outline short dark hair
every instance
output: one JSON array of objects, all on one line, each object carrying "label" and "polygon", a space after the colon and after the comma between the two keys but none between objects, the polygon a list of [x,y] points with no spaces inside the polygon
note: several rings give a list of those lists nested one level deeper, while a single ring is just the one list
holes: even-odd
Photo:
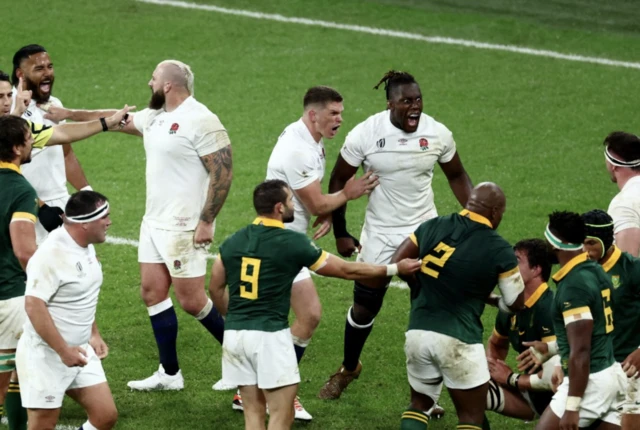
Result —
[{"label": "short dark hair", "polygon": [[86,191],[79,191],[73,194],[68,200],[64,211],[66,216],[75,217],[86,215],[96,210],[101,203],[108,201],[107,197],[97,192],[88,190]]},{"label": "short dark hair", "polygon": [[20,65],[22,61],[29,58],[30,56],[38,53],[47,52],[43,46],[36,44],[31,44],[21,48],[14,54],[13,59],[13,69],[11,79],[13,85],[17,86],[19,82],[16,72]]},{"label": "short dark hair", "polygon": [[4,72],[5,71],[0,70],[0,81],[5,81],[10,83],[10,79],[9,75]]},{"label": "short dark hair", "polygon": [[287,194],[285,190],[288,186],[287,183],[281,180],[274,179],[272,180],[267,180],[258,185],[254,190],[253,197],[253,202],[257,215],[266,215],[272,213],[276,204],[279,203],[285,203],[287,199]]},{"label": "short dark hair", "polygon": [[544,282],[548,282],[551,273],[552,267],[549,249],[545,241],[541,239],[533,238],[531,239],[527,239],[521,240],[514,245],[514,251],[526,252],[527,261],[530,267],[532,268],[537,266],[541,268],[541,277]]},{"label": "short dark hair", "polygon": [[308,89],[304,96],[303,103],[304,108],[312,104],[322,104],[323,106],[329,103],[336,102],[342,102],[343,98],[340,93],[336,90],[330,87],[326,86],[316,86]]},{"label": "short dark hair", "polygon": [[0,161],[5,162],[10,162],[14,160],[15,156],[14,152],[14,147],[20,147],[25,145],[25,133],[29,131],[29,126],[27,121],[22,118],[11,115],[8,115],[0,117]]},{"label": "short dark hair", "polygon": [[553,234],[563,241],[574,244],[582,244],[586,237],[586,229],[584,221],[580,214],[567,211],[555,211],[549,215],[549,228]]},{"label": "short dark hair", "polygon": [[[623,161],[627,162],[640,161],[640,138],[633,134],[621,131],[614,131],[607,136],[603,142],[607,149],[610,150]],[[630,167],[633,171],[640,171],[640,166]]]},{"label": "short dark hair", "polygon": [[385,91],[387,100],[391,99],[390,95],[392,91],[402,85],[411,84],[417,84],[415,79],[410,73],[399,71],[391,70],[386,73],[374,88],[377,90],[383,83]]}]

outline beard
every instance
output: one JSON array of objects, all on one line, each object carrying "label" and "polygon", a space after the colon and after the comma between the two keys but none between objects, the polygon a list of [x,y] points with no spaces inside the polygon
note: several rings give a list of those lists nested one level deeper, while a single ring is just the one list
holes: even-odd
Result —
[{"label": "beard", "polygon": [[165,95],[161,90],[153,92],[152,91],[152,95],[148,105],[150,109],[157,110],[162,109],[162,108],[165,104]]},{"label": "beard", "polygon": [[52,93],[54,83],[55,79],[53,76],[50,79],[50,88],[48,93],[42,93],[40,89],[40,85],[26,76],[22,76],[26,86],[26,89],[32,91],[32,99],[38,103],[44,103],[48,102]]},{"label": "beard", "polygon": [[290,223],[294,221],[294,211],[292,210],[289,212],[285,212],[283,215],[283,223]]}]

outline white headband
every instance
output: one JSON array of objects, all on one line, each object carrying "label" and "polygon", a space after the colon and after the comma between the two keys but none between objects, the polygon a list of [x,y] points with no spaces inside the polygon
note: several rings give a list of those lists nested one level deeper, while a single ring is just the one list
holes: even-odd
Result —
[{"label": "white headband", "polygon": [[617,159],[609,152],[608,147],[606,147],[604,153],[605,157],[610,164],[620,167],[632,168],[635,167],[640,167],[640,159],[635,160],[627,162],[627,161]]},{"label": "white headband", "polygon": [[71,216],[66,216],[66,220],[71,223],[89,223],[97,220],[102,218],[109,213],[109,203],[105,202],[102,206],[98,207],[97,209],[90,213],[85,215],[80,215],[69,217]]}]

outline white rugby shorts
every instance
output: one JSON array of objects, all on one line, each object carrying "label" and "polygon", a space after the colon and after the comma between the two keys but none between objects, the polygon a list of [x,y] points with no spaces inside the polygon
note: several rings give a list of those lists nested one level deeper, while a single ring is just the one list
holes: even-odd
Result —
[{"label": "white rugby shorts", "polygon": [[430,397],[437,402],[441,392],[443,383],[447,388],[464,390],[478,387],[488,382],[490,377],[484,348],[482,344],[468,344],[457,339],[437,332],[422,330],[408,330],[406,334],[405,350],[408,379],[411,387],[416,391]]},{"label": "white rugby shorts", "polygon": [[84,367],[67,367],[62,361],[59,355],[41,340],[27,335],[20,339],[16,355],[16,365],[20,380],[20,390],[23,407],[38,409],[56,409],[61,407],[65,393],[69,389],[83,388],[103,383],[107,381],[101,362],[90,344],[80,345],[87,352],[88,362]]},{"label": "white rugby shorts", "polygon": [[272,389],[300,383],[300,376],[290,328],[274,332],[268,332],[252,330],[225,330],[222,348],[222,378],[225,384],[236,386],[245,386],[256,385],[261,389]]},{"label": "white rugby shorts", "polygon": [[194,278],[204,276],[206,272],[208,249],[202,247],[196,248],[193,242],[195,231],[174,231],[158,229],[151,226],[144,220],[141,225],[138,252],[138,263],[164,263],[173,278]]},{"label": "white rugby shorts", "polygon": [[[623,405],[627,388],[627,378],[619,363],[614,363],[613,365],[599,372],[591,373],[580,405],[579,416],[579,428],[587,427],[599,420],[620,426],[621,420],[620,410]],[[569,383],[569,378],[566,376],[553,397],[549,406],[555,415],[561,418],[563,416],[568,395]]]},{"label": "white rugby shorts", "polygon": [[19,340],[23,332],[23,327],[26,319],[25,300],[24,296],[17,297],[5,300],[0,300],[0,349],[7,350],[16,349]]}]

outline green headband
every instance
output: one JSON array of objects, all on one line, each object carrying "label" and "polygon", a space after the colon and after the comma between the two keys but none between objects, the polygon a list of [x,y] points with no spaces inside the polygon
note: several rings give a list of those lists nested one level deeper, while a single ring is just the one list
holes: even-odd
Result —
[{"label": "green headband", "polygon": [[574,251],[583,250],[583,244],[564,243],[558,238],[550,231],[549,225],[547,225],[544,233],[545,237],[553,247],[559,250],[568,251]]}]

